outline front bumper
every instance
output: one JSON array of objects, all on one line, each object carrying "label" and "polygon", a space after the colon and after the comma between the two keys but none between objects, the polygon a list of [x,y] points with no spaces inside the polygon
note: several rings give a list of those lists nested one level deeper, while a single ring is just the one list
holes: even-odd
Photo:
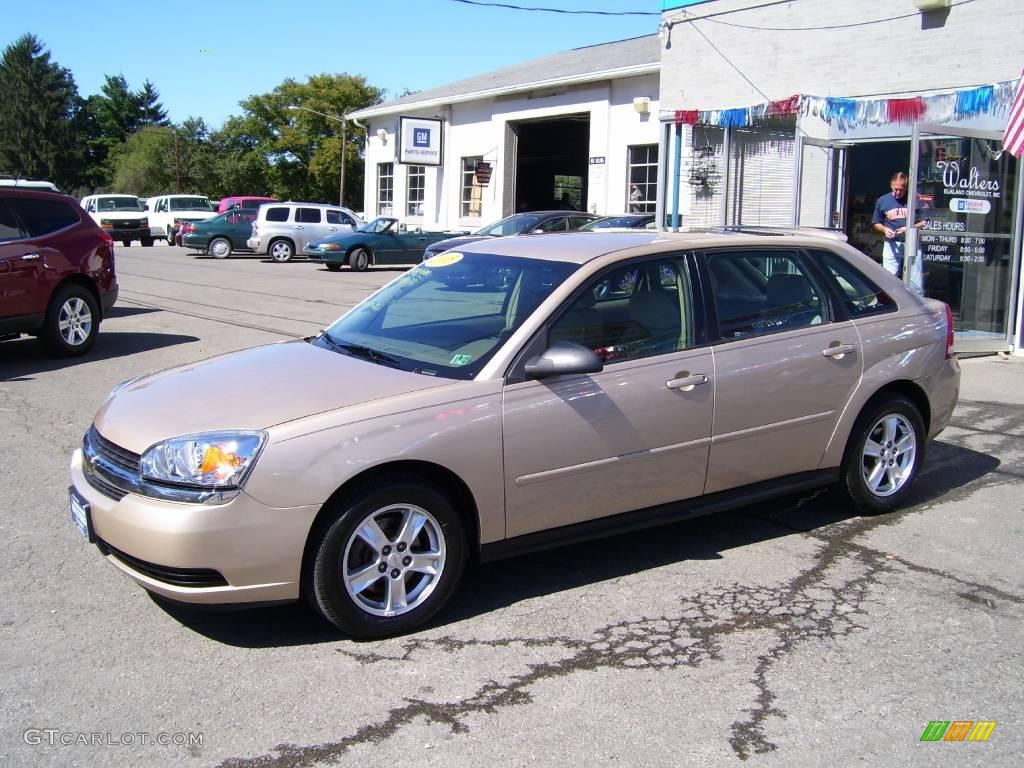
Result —
[{"label": "front bumper", "polygon": [[[319,509],[317,505],[281,509],[265,506],[243,492],[221,506],[166,501],[130,494],[117,501],[91,485],[85,474],[82,451],[78,448],[71,458],[71,475],[73,487],[89,504],[93,529],[101,551],[112,564],[147,590],[176,601],[198,604],[228,604],[293,600],[299,598],[302,558],[308,533]],[[197,586],[185,583],[191,573],[222,575],[221,586],[203,586],[218,581],[215,577],[196,579]]]},{"label": "front bumper", "polygon": [[103,231],[109,234],[115,241],[132,240],[139,240],[151,237],[151,232],[149,227],[111,227],[103,226]]},{"label": "front bumper", "polygon": [[336,264],[345,265],[347,257],[344,251],[322,251],[308,248],[303,250],[303,255],[307,257],[311,261],[328,264]]}]

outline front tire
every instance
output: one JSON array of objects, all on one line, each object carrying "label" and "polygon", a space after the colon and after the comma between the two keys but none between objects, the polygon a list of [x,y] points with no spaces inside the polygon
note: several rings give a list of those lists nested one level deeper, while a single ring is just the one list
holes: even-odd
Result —
[{"label": "front tire", "polygon": [[306,590],[311,602],[327,620],[354,638],[379,638],[401,634],[424,624],[447,603],[461,579],[466,557],[465,536],[460,516],[448,498],[432,486],[414,477],[389,477],[341,501],[311,536],[311,558]]},{"label": "front tire", "polygon": [[151,237],[144,237],[140,239],[141,246],[146,247],[152,247],[154,243],[154,239]]},{"label": "front tire", "polygon": [[291,261],[294,256],[294,248],[290,242],[286,240],[276,240],[269,245],[268,252],[273,261],[279,263],[285,263]]},{"label": "front tire", "polygon": [[231,254],[233,249],[229,239],[221,237],[215,237],[208,245],[207,251],[209,255],[215,258],[220,259],[228,258]]},{"label": "front tire", "polygon": [[363,272],[369,268],[370,258],[368,251],[364,248],[359,247],[355,249],[349,256],[349,265],[353,271]]},{"label": "front tire", "polygon": [[898,507],[908,494],[918,474],[925,452],[926,430],[918,408],[908,399],[898,396],[891,396],[870,406],[860,415],[851,434],[844,461],[842,476],[843,489],[852,505],[862,514],[880,514]]},{"label": "front tire", "polygon": [[331,263],[325,262],[325,266],[327,270],[332,272],[336,272],[340,271],[341,267],[341,263]]},{"label": "front tire", "polygon": [[76,284],[69,284],[59,289],[52,298],[46,315],[42,338],[44,344],[50,353],[59,356],[76,356],[86,353],[95,343],[99,325],[99,312],[95,298],[86,287]]}]

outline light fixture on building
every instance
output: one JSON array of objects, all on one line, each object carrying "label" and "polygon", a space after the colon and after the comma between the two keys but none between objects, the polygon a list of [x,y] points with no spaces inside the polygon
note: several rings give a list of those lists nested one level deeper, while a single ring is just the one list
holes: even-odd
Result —
[{"label": "light fixture on building", "polygon": [[951,3],[951,0],[913,0],[915,6],[919,11],[924,12],[932,11],[950,7]]},{"label": "light fixture on building", "polygon": [[648,114],[650,111],[650,98],[645,96],[633,98],[633,105],[634,111],[640,114]]},{"label": "light fixture on building", "polygon": [[377,138],[384,144],[387,145],[387,138],[388,134],[386,129],[382,128],[376,130],[376,134]]}]

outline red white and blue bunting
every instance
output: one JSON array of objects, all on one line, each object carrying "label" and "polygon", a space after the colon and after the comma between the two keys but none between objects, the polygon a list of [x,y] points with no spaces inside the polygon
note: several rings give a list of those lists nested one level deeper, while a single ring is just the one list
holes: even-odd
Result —
[{"label": "red white and blue bunting", "polygon": [[918,121],[947,123],[968,119],[981,114],[1001,115],[1008,110],[1013,100],[1019,78],[979,87],[905,98],[848,98],[795,95],[789,98],[746,107],[717,110],[675,110],[674,121],[676,125],[702,125],[735,128],[753,126],[770,120],[798,115],[818,117],[844,131],[869,125],[908,124]]}]

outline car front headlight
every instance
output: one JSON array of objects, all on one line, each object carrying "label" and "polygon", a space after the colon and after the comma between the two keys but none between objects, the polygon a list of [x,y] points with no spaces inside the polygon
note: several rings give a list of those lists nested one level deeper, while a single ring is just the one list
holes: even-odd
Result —
[{"label": "car front headlight", "polygon": [[141,227],[146,227],[149,225],[148,218],[144,217],[140,219],[139,224]]},{"label": "car front headlight", "polygon": [[188,435],[170,439],[154,445],[143,454],[141,461],[141,473],[144,480],[209,489],[231,490],[240,487],[254,464],[267,438],[266,432],[258,431],[225,431]]}]

